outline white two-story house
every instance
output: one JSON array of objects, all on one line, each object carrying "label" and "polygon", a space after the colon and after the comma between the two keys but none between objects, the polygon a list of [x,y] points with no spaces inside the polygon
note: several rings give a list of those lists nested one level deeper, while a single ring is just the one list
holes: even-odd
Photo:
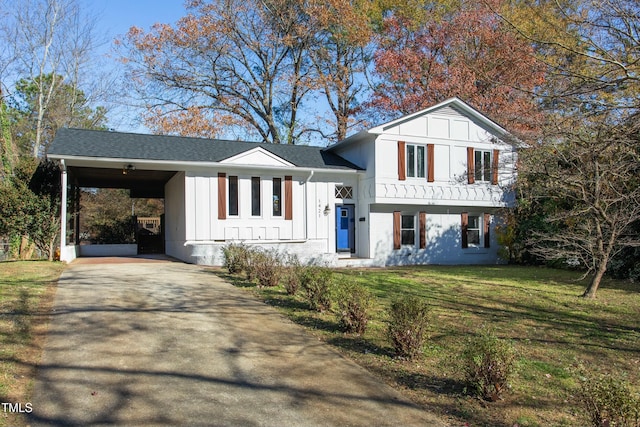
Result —
[{"label": "white two-story house", "polygon": [[191,263],[217,265],[222,264],[222,248],[231,242],[241,242],[295,254],[302,260],[337,265],[470,264],[499,262],[495,228],[499,212],[515,202],[510,187],[515,177],[516,150],[510,145],[507,131],[459,99],[453,98],[427,109],[358,133],[326,148],[66,129],[60,130],[49,152],[49,158],[60,160],[63,170],[63,211],[61,259],[68,261],[86,254],[116,255],[137,253],[135,246],[104,247],[99,252],[77,245],[78,230],[73,229],[77,203],[69,203],[75,187],[105,187],[130,188],[132,197],[163,197],[165,201],[164,232],[165,254]]}]

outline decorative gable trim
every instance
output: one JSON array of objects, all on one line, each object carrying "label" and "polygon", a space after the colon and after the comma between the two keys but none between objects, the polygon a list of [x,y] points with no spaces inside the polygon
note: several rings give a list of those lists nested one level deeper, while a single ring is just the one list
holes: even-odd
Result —
[{"label": "decorative gable trim", "polygon": [[261,147],[255,147],[255,148],[248,150],[223,160],[219,163],[226,164],[238,164],[245,165],[268,166],[295,167],[295,165]]}]

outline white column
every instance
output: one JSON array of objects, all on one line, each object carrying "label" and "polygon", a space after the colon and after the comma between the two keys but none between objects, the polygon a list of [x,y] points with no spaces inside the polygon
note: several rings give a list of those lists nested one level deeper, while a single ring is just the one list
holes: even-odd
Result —
[{"label": "white column", "polygon": [[67,173],[66,166],[63,159],[61,161],[61,166],[62,170],[61,175],[61,208],[60,219],[61,223],[60,240],[60,260],[66,262],[71,261],[71,259],[68,259],[66,248],[67,220]]}]

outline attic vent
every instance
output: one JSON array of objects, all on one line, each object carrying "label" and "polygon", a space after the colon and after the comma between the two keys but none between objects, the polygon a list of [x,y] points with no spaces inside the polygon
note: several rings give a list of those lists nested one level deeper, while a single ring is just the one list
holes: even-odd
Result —
[{"label": "attic vent", "polygon": [[336,185],[335,188],[335,198],[348,199],[349,199],[353,198],[352,193],[352,188],[353,187],[349,186]]},{"label": "attic vent", "polygon": [[437,110],[437,114],[440,115],[445,116],[464,117],[460,112],[455,109],[451,107],[446,107]]}]

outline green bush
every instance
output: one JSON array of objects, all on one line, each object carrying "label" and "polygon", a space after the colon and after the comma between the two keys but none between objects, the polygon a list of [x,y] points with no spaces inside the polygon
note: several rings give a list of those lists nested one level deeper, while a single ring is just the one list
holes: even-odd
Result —
[{"label": "green bush", "polygon": [[318,311],[322,312],[331,308],[333,283],[333,271],[326,267],[314,266],[307,266],[302,269],[300,285],[305,292],[307,300],[312,308]]},{"label": "green bush", "polygon": [[284,287],[288,295],[295,295],[300,287],[301,281],[301,276],[304,268],[296,255],[289,255],[285,258],[284,279]]},{"label": "green bush", "polygon": [[468,388],[474,391],[477,396],[485,400],[496,401],[509,386],[508,382],[514,370],[516,354],[511,342],[498,338],[490,329],[485,329],[476,336],[469,339],[462,355],[461,362]]},{"label": "green bush", "polygon": [[387,331],[387,335],[391,341],[397,356],[402,358],[413,359],[422,353],[422,349],[426,341],[427,337],[426,333],[429,319],[429,310],[427,302],[415,296],[406,296],[392,301],[389,311],[389,323]]},{"label": "green bush", "polygon": [[340,319],[340,324],[346,332],[352,332],[360,334],[364,333],[366,329],[369,317],[369,311],[372,305],[372,295],[366,287],[352,280],[348,280],[337,287],[336,296],[336,300],[338,307],[338,315]]},{"label": "green bush", "polygon": [[278,285],[283,272],[283,268],[280,256],[275,250],[268,251],[262,250],[256,250],[252,252],[251,261],[251,269],[258,282],[258,287],[273,287]]},{"label": "green bush", "polygon": [[249,249],[248,247],[241,243],[231,243],[223,247],[223,266],[232,274],[241,272],[246,268]]},{"label": "green bush", "polygon": [[618,427],[640,427],[640,396],[632,391],[628,382],[623,378],[603,374],[591,375],[581,377],[581,388],[578,397],[593,427],[613,426]]}]

